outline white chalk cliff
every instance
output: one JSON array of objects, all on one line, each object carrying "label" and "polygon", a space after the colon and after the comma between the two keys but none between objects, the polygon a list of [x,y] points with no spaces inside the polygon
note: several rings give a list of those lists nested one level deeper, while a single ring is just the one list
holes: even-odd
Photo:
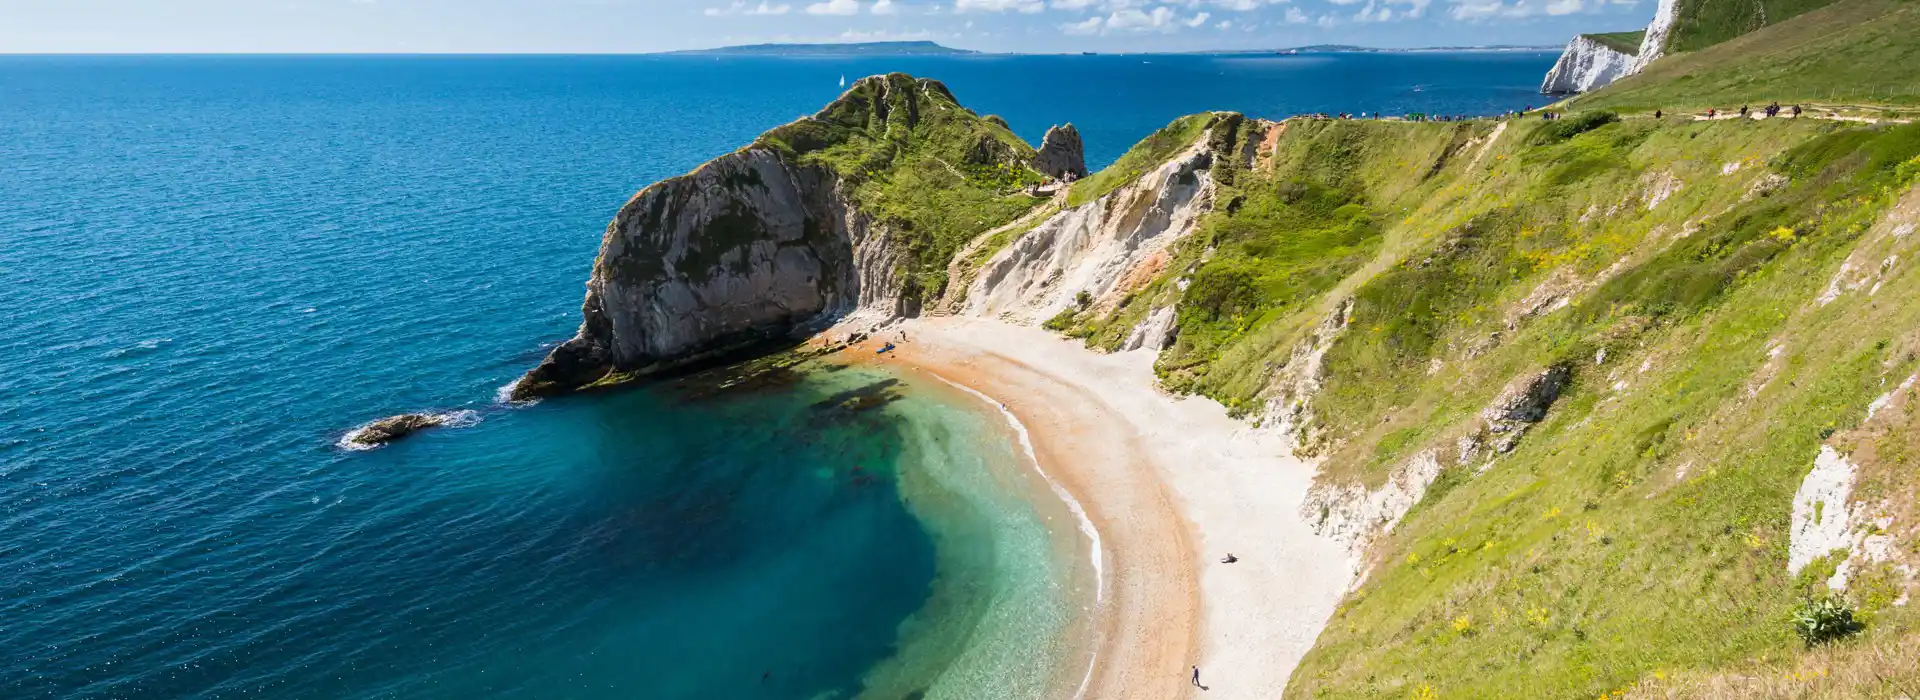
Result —
[{"label": "white chalk cliff", "polygon": [[1569,43],[1558,60],[1546,76],[1540,89],[1543,94],[1560,95],[1586,92],[1606,85],[1632,72],[1637,57],[1617,51],[1590,37],[1583,35],[1575,38]]}]

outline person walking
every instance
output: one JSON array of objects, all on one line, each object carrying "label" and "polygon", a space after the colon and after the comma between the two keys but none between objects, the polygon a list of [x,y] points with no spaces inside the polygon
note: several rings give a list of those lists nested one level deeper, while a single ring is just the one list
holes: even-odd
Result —
[{"label": "person walking", "polygon": [[1206,687],[1200,684],[1200,673],[1196,664],[1192,668],[1192,675],[1191,682],[1193,686],[1202,688],[1204,691]]}]

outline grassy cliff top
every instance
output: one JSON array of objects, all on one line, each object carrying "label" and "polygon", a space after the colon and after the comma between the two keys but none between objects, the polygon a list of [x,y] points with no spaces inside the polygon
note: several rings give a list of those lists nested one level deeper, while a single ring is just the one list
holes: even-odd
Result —
[{"label": "grassy cliff top", "polygon": [[1645,29],[1632,31],[1590,34],[1581,35],[1614,50],[1629,55],[1637,55],[1645,34]]},{"label": "grassy cliff top", "polygon": [[906,257],[901,284],[909,304],[938,297],[946,285],[947,261],[971,238],[1019,218],[1044,200],[1024,194],[1023,189],[1044,179],[1029,166],[1036,151],[996,117],[982,116],[962,106],[944,83],[898,73],[861,79],[818,114],[771,130],[753,145],[780,151],[803,164],[825,166],[840,175],[863,210],[883,226]]},{"label": "grassy cliff top", "polygon": [[1650,65],[1645,71],[1573,100],[1574,107],[1647,111],[1759,105],[1771,101],[1808,104],[1920,106],[1920,31],[1920,3],[1909,0],[1845,0],[1698,50],[1666,56]]}]

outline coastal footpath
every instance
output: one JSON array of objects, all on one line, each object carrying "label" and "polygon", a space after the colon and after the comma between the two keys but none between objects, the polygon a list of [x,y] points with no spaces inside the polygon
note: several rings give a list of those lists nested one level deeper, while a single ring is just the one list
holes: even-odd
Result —
[{"label": "coastal footpath", "polygon": [[[1920,680],[1912,601],[1920,550],[1920,437],[1910,393],[1920,364],[1920,278],[1908,273],[1920,224],[1920,127],[1906,122],[1920,91],[1879,82],[1889,57],[1913,56],[1920,25],[1909,3],[1848,0],[1650,62],[1642,71],[1537,115],[1439,123],[1193,114],[1148,137],[1107,168],[1066,184],[1039,165],[1072,161],[1020,142],[997,118],[973,114],[939,83],[897,75],[862,80],[831,107],[635,198],[608,229],[576,335],[516,388],[530,396],[612,387],[704,361],[866,336],[863,356],[975,388],[1032,430],[1038,459],[1088,508],[1112,561],[1087,697],[1202,697],[1186,675],[1197,664],[1214,697],[1893,697]],[[1774,100],[1805,106],[1802,117],[1756,109]]]}]

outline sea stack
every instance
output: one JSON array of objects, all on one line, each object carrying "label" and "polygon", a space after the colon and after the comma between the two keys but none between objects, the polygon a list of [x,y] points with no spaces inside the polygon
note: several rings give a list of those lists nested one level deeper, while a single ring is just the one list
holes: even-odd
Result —
[{"label": "sea stack", "polygon": [[1051,128],[1046,134],[1034,163],[1035,170],[1057,179],[1077,179],[1087,175],[1082,138],[1075,127],[1071,123]]}]

